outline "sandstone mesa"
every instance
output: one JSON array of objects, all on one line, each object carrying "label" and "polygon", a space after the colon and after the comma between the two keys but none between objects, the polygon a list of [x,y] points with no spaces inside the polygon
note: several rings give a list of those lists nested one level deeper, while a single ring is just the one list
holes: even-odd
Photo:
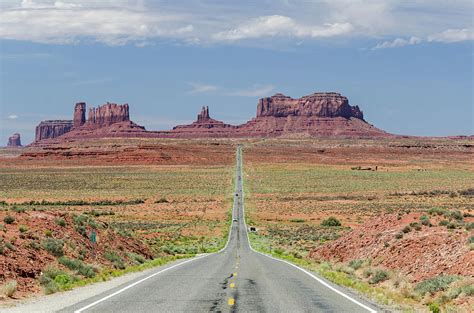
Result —
[{"label": "sandstone mesa", "polygon": [[258,101],[256,117],[244,124],[235,126],[211,118],[208,106],[203,107],[195,122],[187,125],[179,125],[168,131],[148,131],[143,127],[130,120],[128,104],[107,103],[96,108],[89,108],[86,120],[86,103],[82,102],[76,103],[74,109],[73,120],[58,120],[42,121],[36,128],[36,142],[56,138],[65,139],[115,137],[133,137],[178,138],[233,138],[256,137],[323,137],[374,138],[394,136],[375,127],[364,120],[363,113],[358,106],[351,106],[347,98],[338,93],[332,92],[316,93],[295,99],[279,93],[272,96],[263,98]]}]

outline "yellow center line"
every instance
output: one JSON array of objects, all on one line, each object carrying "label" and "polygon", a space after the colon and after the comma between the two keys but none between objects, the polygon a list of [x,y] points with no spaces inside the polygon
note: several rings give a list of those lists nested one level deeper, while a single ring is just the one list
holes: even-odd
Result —
[{"label": "yellow center line", "polygon": [[231,283],[230,286],[230,288],[234,288],[235,287],[235,283]]},{"label": "yellow center line", "polygon": [[229,298],[228,303],[229,306],[233,306],[235,304],[235,300],[233,298]]},{"label": "yellow center line", "polygon": [[233,277],[236,277],[237,275],[236,271],[234,274],[233,272]]}]

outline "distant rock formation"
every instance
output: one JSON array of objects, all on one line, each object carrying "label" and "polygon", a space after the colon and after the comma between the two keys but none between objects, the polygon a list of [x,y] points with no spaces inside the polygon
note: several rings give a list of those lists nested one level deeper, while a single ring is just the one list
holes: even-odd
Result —
[{"label": "distant rock formation", "polygon": [[10,147],[20,147],[22,146],[21,141],[20,134],[18,133],[16,133],[14,134],[8,138],[8,141],[7,146]]},{"label": "distant rock formation", "polygon": [[209,108],[203,106],[201,111],[198,115],[196,121],[191,124],[187,125],[179,125],[174,127],[172,131],[168,132],[168,135],[174,137],[210,137],[214,136],[218,137],[226,134],[230,131],[236,129],[236,127],[211,118],[209,112]]},{"label": "distant rock formation", "polygon": [[296,99],[284,95],[279,93],[271,97],[263,98],[258,101],[257,110],[257,117],[243,125],[239,126],[238,132],[243,136],[256,137],[349,137],[385,137],[391,135],[367,123],[364,119],[362,111],[356,106],[350,106],[347,98],[338,93],[330,92],[325,93],[316,93]]},{"label": "distant rock formation", "polygon": [[70,120],[49,120],[43,121],[36,127],[35,141],[39,141],[47,139],[54,138],[58,137],[70,131],[73,126],[73,122]]},{"label": "distant rock formation", "polygon": [[363,120],[363,115],[358,106],[350,106],[347,98],[338,93],[330,92],[332,93],[316,93],[296,99],[284,95],[280,93],[275,94],[274,96],[260,99],[257,108],[257,118],[266,116],[281,117],[294,116],[317,117],[323,117],[327,118],[342,117],[348,119],[352,117]]},{"label": "distant rock formation", "polygon": [[78,128],[82,126],[86,121],[86,114],[85,116],[86,110],[86,103],[82,102],[78,102],[80,103],[76,103],[74,111],[73,123],[73,127],[76,128]]},{"label": "distant rock formation", "polygon": [[280,93],[270,97],[263,98],[258,101],[256,117],[243,125],[235,126],[210,118],[209,107],[203,106],[195,121],[187,125],[179,125],[168,131],[146,131],[144,127],[136,124],[130,120],[128,104],[107,103],[96,108],[89,108],[87,121],[85,118],[86,104],[82,102],[75,104],[73,121],[44,121],[37,126],[36,141],[61,136],[66,139],[85,138],[123,137],[192,138],[225,138],[260,137],[290,137],[294,138],[305,137],[354,137],[375,138],[393,136],[373,126],[365,121],[363,113],[358,106],[351,106],[347,98],[338,93],[332,92],[316,93],[295,99]]},{"label": "distant rock formation", "polygon": [[129,108],[128,104],[119,105],[114,103],[107,103],[103,105],[96,108],[90,108],[89,110],[87,122],[86,121],[85,125],[90,128],[99,128],[109,126],[115,123],[121,122],[130,121],[129,114]]},{"label": "distant rock formation", "polygon": [[47,139],[55,138],[66,134],[72,132],[73,136],[67,136],[70,138],[76,135],[79,137],[90,136],[92,131],[98,132],[95,137],[100,136],[107,136],[108,132],[107,130],[98,131],[98,129],[107,128],[115,124],[120,124],[109,130],[110,136],[117,136],[131,132],[142,132],[146,129],[130,121],[129,116],[129,108],[128,104],[120,105],[108,102],[105,104],[96,108],[89,108],[88,118],[86,121],[86,103],[80,102],[75,104],[73,118],[73,120],[56,120],[42,121],[36,128],[36,132],[35,141],[38,142]]}]

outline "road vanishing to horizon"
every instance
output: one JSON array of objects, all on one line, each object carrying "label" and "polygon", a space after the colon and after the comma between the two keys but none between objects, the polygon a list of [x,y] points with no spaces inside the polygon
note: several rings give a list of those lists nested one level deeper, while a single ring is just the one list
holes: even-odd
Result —
[{"label": "road vanishing to horizon", "polygon": [[376,307],[338,287],[333,286],[317,277],[313,274],[286,261],[278,260],[255,251],[250,246],[244,214],[244,202],[242,164],[242,147],[238,146],[236,156],[236,176],[232,223],[227,244],[222,250],[216,253],[200,256],[156,269],[154,273],[145,275],[131,282],[85,300],[60,311],[63,312],[197,312],[376,312]]}]

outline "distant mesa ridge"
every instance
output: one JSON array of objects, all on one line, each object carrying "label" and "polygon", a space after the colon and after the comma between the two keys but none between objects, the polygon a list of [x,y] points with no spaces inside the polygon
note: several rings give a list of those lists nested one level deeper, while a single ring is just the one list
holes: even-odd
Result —
[{"label": "distant mesa ridge", "polygon": [[187,125],[179,125],[168,131],[148,131],[142,126],[136,124],[130,120],[128,104],[107,103],[96,108],[89,108],[86,120],[86,102],[77,102],[74,108],[73,120],[49,121],[43,121],[36,127],[36,142],[59,137],[64,139],[79,138],[124,137],[190,138],[229,138],[252,137],[383,137],[394,136],[373,126],[365,121],[363,113],[358,106],[351,106],[347,98],[336,92],[320,92],[294,99],[281,93],[258,100],[256,117],[244,124],[235,126],[211,118],[208,106],[203,106],[195,121]]}]

